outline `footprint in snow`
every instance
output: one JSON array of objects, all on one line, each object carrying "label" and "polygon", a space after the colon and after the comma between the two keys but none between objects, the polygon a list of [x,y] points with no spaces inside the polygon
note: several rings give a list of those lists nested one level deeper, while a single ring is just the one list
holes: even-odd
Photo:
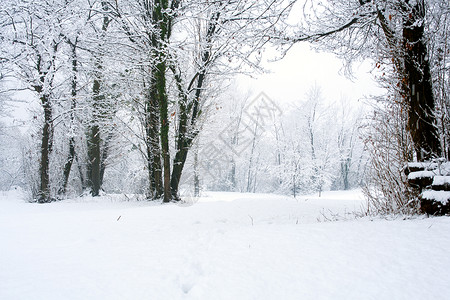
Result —
[{"label": "footprint in snow", "polygon": [[201,266],[197,261],[196,263],[192,263],[188,269],[183,272],[185,274],[182,274],[180,279],[181,283],[181,288],[184,294],[188,294],[196,284],[198,281],[199,277],[203,275],[203,270]]}]

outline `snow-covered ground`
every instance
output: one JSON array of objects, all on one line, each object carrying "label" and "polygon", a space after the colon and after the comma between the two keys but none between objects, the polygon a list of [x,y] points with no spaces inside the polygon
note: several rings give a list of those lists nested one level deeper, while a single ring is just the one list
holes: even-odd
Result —
[{"label": "snow-covered ground", "polygon": [[[0,192],[0,299],[234,299],[450,299],[450,217],[419,218],[411,220],[351,219],[347,213],[359,210],[363,202],[361,192],[325,192],[321,197],[313,196],[297,198],[259,194],[219,193],[209,192],[193,206],[159,205],[146,202],[128,201],[126,197],[117,195],[98,198],[81,198],[43,205],[25,203],[19,192]],[[332,216],[332,212],[348,216],[347,221],[318,222]]]}]

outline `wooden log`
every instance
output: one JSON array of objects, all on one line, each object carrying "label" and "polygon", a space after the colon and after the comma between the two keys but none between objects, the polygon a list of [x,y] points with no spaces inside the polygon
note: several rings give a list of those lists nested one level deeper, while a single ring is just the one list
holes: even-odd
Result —
[{"label": "wooden log", "polygon": [[409,173],[408,178],[408,182],[411,186],[421,188],[425,188],[429,186],[433,183],[433,179],[435,175],[434,171],[415,171],[417,172],[413,172]]},{"label": "wooden log", "polygon": [[450,214],[450,191],[438,191],[428,190],[423,192],[420,196],[420,208],[422,212],[429,215],[433,215],[437,216]]},{"label": "wooden log", "polygon": [[409,174],[413,172],[424,171],[430,171],[434,170],[438,168],[438,164],[433,162],[409,162],[404,168],[404,174],[408,176]]},{"label": "wooden log", "polygon": [[433,190],[438,191],[450,191],[450,176],[434,176],[432,186],[431,186]]}]

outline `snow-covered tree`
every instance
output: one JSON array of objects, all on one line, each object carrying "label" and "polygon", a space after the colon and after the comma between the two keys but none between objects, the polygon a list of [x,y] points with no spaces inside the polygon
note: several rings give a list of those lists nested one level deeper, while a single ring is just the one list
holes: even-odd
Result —
[{"label": "snow-covered tree", "polygon": [[63,42],[62,31],[62,24],[66,20],[62,10],[65,4],[61,1],[53,1],[45,3],[38,3],[31,1],[7,2],[7,7],[1,12],[10,18],[8,23],[2,28],[7,40],[13,48],[8,59],[14,66],[14,70],[25,88],[34,92],[40,103],[43,115],[42,125],[40,137],[41,141],[40,145],[39,180],[34,190],[34,197],[40,202],[47,202],[51,200],[50,171],[50,161],[54,142],[55,110],[58,100],[58,89],[61,82],[57,75],[60,62],[60,48]]},{"label": "snow-covered tree", "polygon": [[398,92],[408,111],[408,124],[407,128],[413,139],[417,158],[422,161],[440,155],[441,151],[434,112],[435,102],[432,84],[431,63],[428,53],[430,31],[426,31],[427,27],[427,22],[437,14],[448,14],[448,5],[440,10],[431,10],[433,1],[416,1],[403,0],[393,1],[378,1],[357,0],[353,1],[335,1],[331,3],[315,3],[307,0],[304,10],[304,15],[308,17],[299,22],[287,37],[280,38],[285,42],[292,43],[303,41],[311,41],[317,43],[321,48],[333,51],[350,63],[360,57],[371,57],[379,68],[384,67],[385,82]]}]

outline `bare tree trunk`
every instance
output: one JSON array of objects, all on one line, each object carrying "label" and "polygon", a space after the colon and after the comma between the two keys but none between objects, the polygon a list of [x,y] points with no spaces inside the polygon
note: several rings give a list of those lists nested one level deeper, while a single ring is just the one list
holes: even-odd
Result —
[{"label": "bare tree trunk", "polygon": [[[106,104],[102,103],[105,99],[102,89],[102,73],[103,67],[101,57],[97,56],[95,59],[95,72],[92,91],[93,95],[93,107],[94,113],[93,120],[93,124],[91,124],[88,140],[88,183],[91,189],[92,196],[99,196],[102,181],[101,174],[101,166],[102,162],[101,151],[101,145],[102,141],[101,137],[100,122],[105,112],[100,109]],[[102,1],[101,3],[104,14],[103,16],[102,29],[102,38],[106,32],[111,20],[108,15],[109,5],[106,1]]]},{"label": "bare tree trunk", "polygon": [[252,146],[251,148],[249,165],[247,173],[247,185],[246,192],[251,192],[251,186],[254,178],[252,178],[253,160],[254,153],[256,145],[256,141],[258,128],[259,116],[256,122],[255,123],[255,128],[253,134]]},{"label": "bare tree trunk", "polygon": [[110,149],[110,144],[113,137],[113,133],[114,132],[110,131],[104,142],[103,147],[101,154],[100,169],[100,188],[103,184],[104,174],[105,173],[106,165],[106,161],[109,155]]},{"label": "bare tree trunk", "polygon": [[[76,105],[77,87],[77,68],[78,62],[76,53],[77,41],[77,37],[74,42],[68,42],[71,46],[72,50],[72,79],[71,94],[72,98],[70,115],[71,117],[71,124],[73,125],[75,118],[74,114],[75,114]],[[73,163],[75,156],[75,138],[71,135],[69,142],[69,152],[64,168],[63,179],[63,183],[62,187],[60,191],[61,194],[65,194],[66,192],[70,174]]]},{"label": "bare tree trunk", "polygon": [[346,161],[341,162],[341,174],[343,182],[343,188],[344,190],[348,190],[349,188],[349,182],[348,178],[349,172],[349,167],[350,161],[349,163],[349,158],[348,158],[344,160]]},{"label": "bare tree trunk", "polygon": [[100,189],[100,175],[101,153],[100,146],[101,142],[99,124],[94,124],[96,125],[91,126],[89,135],[88,148],[88,183],[91,189],[92,196],[98,196]]},{"label": "bare tree trunk", "polygon": [[441,155],[441,149],[438,131],[435,122],[434,110],[435,106],[430,68],[430,64],[424,39],[424,29],[425,5],[423,0],[421,0],[416,3],[411,5],[410,11],[406,12],[404,17],[403,32],[403,39],[405,54],[404,58],[407,87],[405,94],[409,110],[408,128],[412,137],[418,160],[423,161]]},{"label": "bare tree trunk", "polygon": [[62,187],[60,191],[60,194],[65,194],[66,192],[70,174],[73,163],[75,156],[75,141],[74,137],[71,137],[69,141],[69,153],[66,162],[64,166],[63,179],[63,183]]},{"label": "bare tree trunk", "polygon": [[198,169],[198,143],[196,149],[195,147],[194,160],[194,197],[199,197],[200,193],[200,183]]},{"label": "bare tree trunk", "polygon": [[159,131],[160,126],[159,123],[159,118],[158,109],[159,105],[157,102],[155,87],[156,84],[152,78],[150,85],[149,95],[146,101],[145,107],[146,107],[145,125],[146,135],[147,159],[147,165],[149,174],[150,194],[149,196],[153,199],[157,199],[161,197],[163,193],[161,158]]},{"label": "bare tree trunk", "polygon": [[176,141],[176,151],[173,163],[173,168],[171,178],[171,189],[172,197],[177,200],[179,199],[178,190],[179,185],[181,177],[185,162],[187,158],[188,150],[191,145],[192,141],[192,136],[188,136],[188,107],[187,102],[188,100],[182,89],[181,82],[181,78],[179,74],[175,74],[176,79],[179,92],[179,112],[178,129]]},{"label": "bare tree trunk", "polygon": [[50,65],[47,70],[43,70],[43,66],[42,55],[38,54],[36,68],[39,73],[39,84],[33,87],[36,92],[40,95],[41,104],[44,111],[44,123],[42,131],[41,151],[40,168],[40,184],[37,199],[39,203],[51,202],[50,187],[50,156],[53,146],[53,134],[54,130],[53,117],[53,110],[50,96],[44,89],[45,82],[47,81],[50,89],[52,86],[54,77],[54,73],[49,73],[50,70],[54,71],[56,58],[56,54],[59,44],[53,41],[53,55],[50,61]]},{"label": "bare tree trunk", "polygon": [[81,189],[84,191],[87,187],[86,179],[85,177],[85,173],[83,171],[82,165],[79,160],[77,153],[75,151],[75,159],[77,163],[79,175],[80,177]]},{"label": "bare tree trunk", "polygon": [[168,101],[166,91],[166,87],[165,76],[166,64],[163,62],[159,62],[157,69],[157,74],[155,74],[158,84],[158,93],[160,112],[160,125],[161,147],[164,173],[163,176],[164,191],[163,202],[169,202],[172,198],[170,183],[170,164],[169,141],[169,131],[168,108]]},{"label": "bare tree trunk", "polygon": [[50,102],[49,96],[45,94],[41,96],[41,102],[44,109],[44,125],[42,131],[41,153],[40,166],[40,184],[37,201],[40,203],[46,203],[51,201],[50,196],[50,188],[49,171],[50,155],[52,151],[53,139],[53,127],[52,108]]}]

